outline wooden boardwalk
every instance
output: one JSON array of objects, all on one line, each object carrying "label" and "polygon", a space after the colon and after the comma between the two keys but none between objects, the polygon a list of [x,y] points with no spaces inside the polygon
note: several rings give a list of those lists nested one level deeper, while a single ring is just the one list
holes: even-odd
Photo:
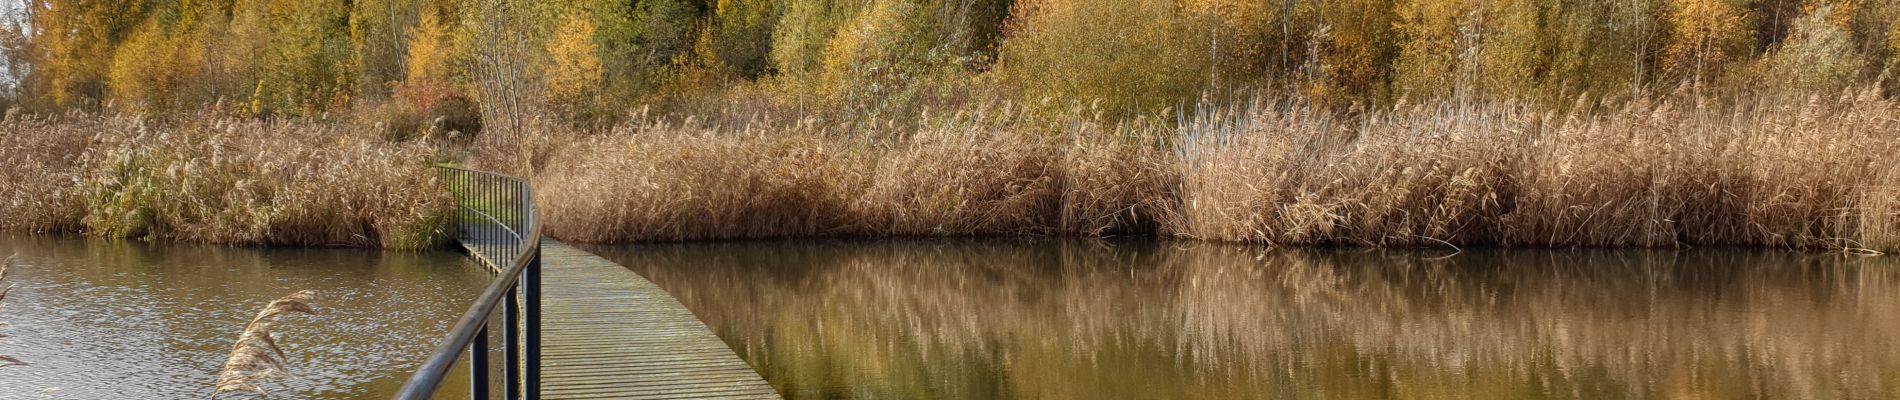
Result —
[{"label": "wooden boardwalk", "polygon": [[767,382],[670,294],[623,266],[549,239],[542,246],[542,321],[541,397],[549,399],[776,399],[781,398]]}]

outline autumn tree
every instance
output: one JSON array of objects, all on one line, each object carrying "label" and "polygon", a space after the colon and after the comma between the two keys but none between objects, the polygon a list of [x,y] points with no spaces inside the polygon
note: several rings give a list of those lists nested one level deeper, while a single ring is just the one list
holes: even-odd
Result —
[{"label": "autumn tree", "polygon": [[412,83],[433,82],[446,82],[449,77],[448,67],[449,63],[448,46],[448,29],[434,11],[421,15],[419,24],[409,32],[405,47],[407,51],[405,62],[405,80]]},{"label": "autumn tree", "polygon": [[586,101],[598,89],[603,73],[601,62],[597,54],[598,47],[595,41],[596,28],[588,16],[580,15],[570,15],[567,20],[552,37],[547,46],[550,61],[544,72],[547,80],[549,103],[571,113],[587,106]]},{"label": "autumn tree", "polygon": [[1757,82],[1766,85],[1775,93],[1800,96],[1837,94],[1855,83],[1869,67],[1868,59],[1860,54],[1843,20],[1837,20],[1832,6],[1822,6],[1809,14],[1798,18],[1791,24],[1788,36],[1757,64]]},{"label": "autumn tree", "polygon": [[109,99],[117,107],[126,111],[146,113],[162,113],[186,106],[195,101],[189,94],[203,65],[203,48],[192,41],[189,35],[168,33],[157,20],[147,22],[116,48],[108,74]]},{"label": "autumn tree", "polygon": [[1193,0],[1184,2],[1185,13],[1192,22],[1205,28],[1200,30],[1207,35],[1194,46],[1203,48],[1212,65],[1211,86],[1249,86],[1278,71],[1276,60],[1268,54],[1280,54],[1273,45],[1281,43],[1276,37],[1283,31],[1277,25],[1282,8],[1274,7],[1259,1],[1237,0]]},{"label": "autumn tree", "polygon": [[1744,7],[1735,0],[1669,0],[1669,19],[1673,22],[1669,43],[1664,49],[1662,65],[1674,76],[1700,88],[1730,63],[1748,57],[1753,41],[1753,32],[1749,28],[1749,19]]},{"label": "autumn tree", "polygon": [[1201,44],[1206,35],[1185,16],[1181,7],[1170,1],[1111,0],[1036,0],[1017,3],[1016,16],[1008,27],[1014,35],[1004,43],[997,71],[1003,83],[1021,94],[1031,105],[1049,99],[1055,107],[1098,102],[1102,111],[1113,117],[1156,115],[1166,109],[1186,105],[1206,90],[1213,64]]},{"label": "autumn tree", "polygon": [[777,2],[766,0],[715,0],[708,32],[704,33],[706,47],[712,62],[717,63],[721,69],[732,72],[743,78],[757,78],[767,73],[770,62],[771,36],[781,12]]},{"label": "autumn tree", "polygon": [[[1294,28],[1292,37],[1286,39],[1293,48],[1289,53],[1294,60],[1289,66],[1302,83],[1296,91],[1318,103],[1335,106],[1390,104],[1393,97],[1393,76],[1399,54],[1400,33],[1395,28],[1399,21],[1394,0],[1341,0],[1309,2],[1313,23],[1307,24],[1305,34]],[[1306,15],[1297,3],[1293,8],[1294,16]]]},{"label": "autumn tree", "polygon": [[6,14],[4,18],[0,18],[0,61],[4,61],[4,76],[0,76],[0,83],[4,83],[4,90],[0,92],[0,107],[13,108],[20,94],[20,87],[31,62],[30,29],[31,9]]},{"label": "autumn tree", "polygon": [[1550,29],[1550,50],[1549,74],[1551,83],[1561,86],[1561,94],[1603,96],[1623,94],[1634,96],[1646,89],[1654,74],[1654,62],[1666,37],[1666,22],[1662,18],[1665,5],[1658,0],[1557,0],[1552,3]]},{"label": "autumn tree", "polygon": [[95,107],[105,97],[107,76],[115,46],[144,21],[150,9],[143,1],[130,0],[69,1],[30,0],[24,6],[33,11],[30,24],[34,27],[31,39],[33,69],[24,84],[29,96],[42,108]]},{"label": "autumn tree", "polygon": [[1422,98],[1438,98],[1456,95],[1468,99],[1538,98],[1545,89],[1551,44],[1550,32],[1545,30],[1550,12],[1542,2],[1527,0],[1487,0],[1433,1],[1417,0],[1401,3],[1401,23],[1399,27],[1404,36],[1397,80],[1407,95]]},{"label": "autumn tree", "polygon": [[250,70],[251,81],[255,82],[251,96],[255,111],[300,114],[311,114],[346,105],[356,81],[348,20],[350,11],[344,0],[265,0],[253,2],[237,2],[233,11],[232,32],[237,40],[245,41],[240,53]]},{"label": "autumn tree", "polygon": [[423,14],[424,2],[407,0],[355,0],[350,3],[349,27],[352,63],[357,79],[353,91],[360,94],[382,93],[390,83],[404,80],[408,72],[406,55],[410,39],[408,32],[419,24]]},{"label": "autumn tree", "polygon": [[794,77],[815,74],[822,70],[822,56],[828,44],[841,28],[857,17],[863,2],[855,0],[787,0],[784,6],[786,10],[772,33],[773,46],[768,53],[770,60],[779,74]]}]

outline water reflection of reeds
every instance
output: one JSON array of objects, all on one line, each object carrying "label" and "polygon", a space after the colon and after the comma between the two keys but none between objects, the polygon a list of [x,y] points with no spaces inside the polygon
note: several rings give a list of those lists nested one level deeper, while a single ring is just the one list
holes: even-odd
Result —
[{"label": "water reflection of reeds", "polygon": [[1900,393],[1900,352],[1893,339],[1900,326],[1900,276],[1885,259],[1736,251],[1479,251],[1439,260],[1438,254],[1275,250],[1204,244],[1109,244],[1101,242],[914,242],[685,245],[611,249],[605,251],[673,292],[791,397],[949,397],[1116,398],[1277,397],[1486,398],[1889,397]]}]

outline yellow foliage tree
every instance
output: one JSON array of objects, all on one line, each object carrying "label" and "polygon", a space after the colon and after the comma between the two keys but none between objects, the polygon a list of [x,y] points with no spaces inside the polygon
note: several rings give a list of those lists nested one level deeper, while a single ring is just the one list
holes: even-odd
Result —
[{"label": "yellow foliage tree", "polygon": [[1551,58],[1547,83],[1567,95],[1608,96],[1622,94],[1633,96],[1645,89],[1648,81],[1655,79],[1652,64],[1666,37],[1665,6],[1661,0],[1628,0],[1610,1],[1588,0],[1559,0],[1554,2],[1549,30]]},{"label": "yellow foliage tree", "polygon": [[1270,7],[1259,0],[1187,0],[1183,9],[1194,23],[1207,28],[1202,31],[1208,35],[1198,45],[1203,46],[1213,65],[1215,72],[1213,85],[1243,86],[1267,75],[1276,64],[1275,58],[1269,56],[1270,52],[1277,56],[1279,52],[1272,52],[1272,38],[1282,33],[1278,14],[1284,11],[1279,7]]},{"label": "yellow foliage tree", "polygon": [[1395,59],[1400,55],[1400,32],[1394,28],[1400,24],[1394,0],[1340,0],[1320,2],[1316,5],[1318,25],[1309,35],[1303,49],[1309,60],[1299,67],[1308,82],[1303,92],[1321,104],[1341,105],[1358,104],[1387,104],[1391,99]]},{"label": "yellow foliage tree", "polygon": [[917,5],[907,0],[878,0],[855,18],[827,43],[821,61],[823,89],[826,95],[835,97],[850,95],[844,91],[853,90],[869,92],[873,95],[888,94],[887,88],[924,73],[932,66],[927,54],[932,43],[922,39],[926,36]]},{"label": "yellow foliage tree", "polygon": [[90,106],[101,99],[112,56],[112,30],[126,27],[123,21],[143,18],[136,10],[116,1],[70,2],[52,6],[50,0],[27,1],[24,6],[37,10],[31,14],[31,42],[33,49],[33,73],[26,85],[31,95],[42,97],[50,108]]},{"label": "yellow foliage tree", "polygon": [[388,84],[404,80],[407,72],[402,51],[406,40],[403,29],[421,13],[423,2],[411,0],[356,0],[351,2],[349,18],[353,68],[358,79],[356,90],[360,93],[373,93],[388,89]]},{"label": "yellow foliage tree", "polygon": [[1543,74],[1550,62],[1548,32],[1543,29],[1545,12],[1538,0],[1413,0],[1401,4],[1399,28],[1405,37],[1398,63],[1397,81],[1406,96],[1429,98],[1464,95],[1474,99],[1495,99],[1536,96],[1542,89]]},{"label": "yellow foliage tree", "polygon": [[819,73],[822,69],[823,53],[835,35],[859,13],[861,1],[853,0],[789,0],[785,4],[786,11],[774,30],[772,36],[773,46],[769,53],[769,58],[781,74],[794,76]]},{"label": "yellow foliage tree", "polygon": [[1789,36],[1758,64],[1759,83],[1769,85],[1775,92],[1804,97],[1808,95],[1834,95],[1853,84],[1868,66],[1867,58],[1858,53],[1843,20],[1839,19],[1831,6],[1823,6],[1807,15],[1798,19],[1792,24]]},{"label": "yellow foliage tree", "polygon": [[1743,58],[1749,52],[1753,39],[1753,31],[1749,28],[1748,17],[1741,5],[1731,0],[1670,0],[1670,19],[1673,23],[1670,43],[1664,50],[1663,66],[1676,76],[1700,87],[1730,62]]},{"label": "yellow foliage tree", "polygon": [[1202,43],[1207,36],[1186,18],[1182,9],[1171,1],[1121,0],[1034,0],[1017,3],[1017,12],[1009,28],[1015,35],[1004,43],[996,72],[1006,85],[1017,90],[1030,105],[1050,99],[1055,107],[1066,109],[1071,104],[1099,102],[1102,111],[1113,117],[1152,115],[1169,108],[1186,105],[1207,89],[1212,64]]},{"label": "yellow foliage tree", "polygon": [[548,89],[549,100],[552,104],[574,107],[580,106],[589,94],[593,93],[600,83],[603,72],[602,65],[597,53],[598,47],[595,41],[596,27],[585,15],[571,14],[551,38],[547,46],[550,62],[544,71]]},{"label": "yellow foliage tree", "polygon": [[108,95],[118,109],[137,113],[152,113],[169,111],[179,106],[186,89],[202,66],[202,48],[181,37],[168,34],[153,21],[142,26],[117,48],[108,75]]},{"label": "yellow foliage tree", "polygon": [[695,46],[704,46],[709,54],[723,67],[745,77],[756,77],[766,72],[771,41],[771,29],[778,19],[775,2],[768,0],[717,0],[713,12],[713,23],[708,31],[701,34],[708,37],[700,41]]},{"label": "yellow foliage tree", "polygon": [[409,34],[406,79],[410,83],[445,82],[448,78],[446,39],[447,31],[434,12],[424,12],[419,23]]},{"label": "yellow foliage tree", "polygon": [[1478,95],[1493,100],[1515,98],[1550,101],[1561,87],[1546,84],[1546,72],[1550,64],[1549,51],[1552,47],[1548,31],[1544,29],[1547,0],[1494,0],[1481,9],[1485,14],[1481,23],[1484,50],[1478,57],[1480,68]]}]

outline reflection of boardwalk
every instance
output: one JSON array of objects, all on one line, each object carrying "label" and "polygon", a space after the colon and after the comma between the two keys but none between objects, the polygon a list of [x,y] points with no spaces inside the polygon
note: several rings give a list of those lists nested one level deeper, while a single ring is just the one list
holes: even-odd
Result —
[{"label": "reflection of boardwalk", "polygon": [[580,250],[549,240],[543,242],[541,395],[550,399],[582,399],[603,398],[626,399],[747,398],[775,399],[779,397],[771,386],[679,302],[657,286],[624,267]]}]

